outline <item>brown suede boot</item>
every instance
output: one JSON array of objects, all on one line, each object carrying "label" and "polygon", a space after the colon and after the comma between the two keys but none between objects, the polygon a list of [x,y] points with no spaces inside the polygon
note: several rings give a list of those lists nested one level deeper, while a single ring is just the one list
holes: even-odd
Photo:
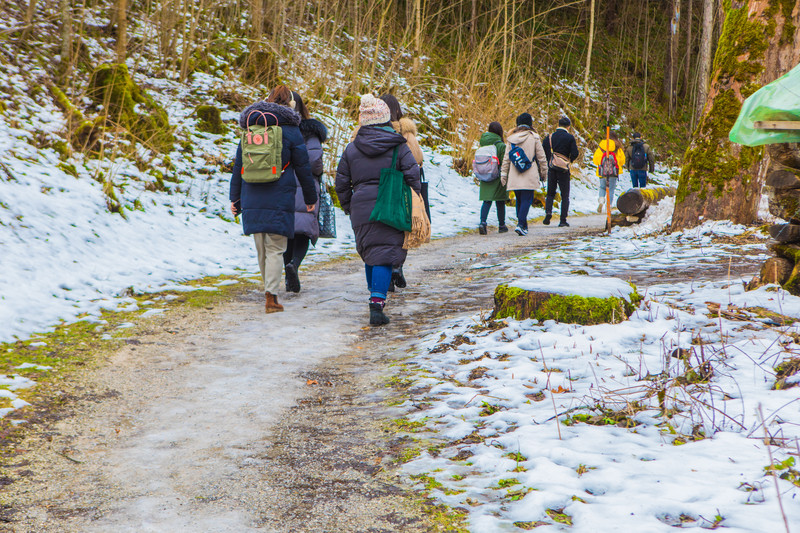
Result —
[{"label": "brown suede boot", "polygon": [[268,292],[265,292],[266,301],[265,306],[265,311],[267,314],[276,312],[280,312],[284,311],[284,307],[278,303],[277,299],[277,295],[274,295]]}]

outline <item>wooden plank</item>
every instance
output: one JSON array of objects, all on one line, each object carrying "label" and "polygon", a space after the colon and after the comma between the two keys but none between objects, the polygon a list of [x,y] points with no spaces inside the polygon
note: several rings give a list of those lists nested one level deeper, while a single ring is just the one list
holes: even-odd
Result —
[{"label": "wooden plank", "polygon": [[754,121],[754,129],[773,130],[800,130],[800,121]]}]

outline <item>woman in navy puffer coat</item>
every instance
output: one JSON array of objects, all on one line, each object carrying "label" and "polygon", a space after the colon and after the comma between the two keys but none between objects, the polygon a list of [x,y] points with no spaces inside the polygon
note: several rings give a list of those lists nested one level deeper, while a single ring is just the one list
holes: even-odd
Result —
[{"label": "woman in navy puffer coat", "polygon": [[305,203],[310,212],[318,199],[309,163],[308,153],[299,127],[300,115],[288,107],[292,93],[284,86],[279,86],[272,90],[266,102],[257,102],[245,109],[240,118],[240,125],[244,130],[249,125],[264,125],[265,118],[268,125],[280,125],[282,133],[282,146],[281,163],[285,169],[277,181],[266,183],[249,183],[242,180],[242,146],[238,146],[230,187],[231,208],[234,214],[242,214],[243,230],[245,234],[254,236],[260,269],[265,286],[265,309],[267,313],[283,311],[283,307],[277,302],[277,295],[283,263],[282,255],[286,248],[288,238],[294,236],[296,177],[302,189]]},{"label": "woman in navy puffer coat", "polygon": [[403,136],[395,132],[390,121],[390,112],[386,103],[370,94],[361,96],[359,121],[360,127],[354,141],[347,145],[337,168],[336,189],[343,210],[350,215],[358,252],[364,262],[368,287],[370,294],[370,325],[381,325],[390,322],[383,312],[392,273],[392,267],[402,265],[406,257],[406,251],[402,247],[404,240],[404,232],[379,222],[369,221],[377,199],[381,170],[391,166],[394,150],[397,149],[397,167],[403,174],[406,183],[419,193],[421,189],[419,167]]}]

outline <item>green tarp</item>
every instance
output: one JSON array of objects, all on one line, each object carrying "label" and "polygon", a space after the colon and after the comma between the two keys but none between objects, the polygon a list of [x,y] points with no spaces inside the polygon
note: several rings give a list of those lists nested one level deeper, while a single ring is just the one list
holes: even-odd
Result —
[{"label": "green tarp", "polygon": [[730,132],[729,138],[732,142],[749,146],[754,146],[777,143],[800,143],[800,130],[772,130],[756,129],[753,124],[757,121],[800,121],[800,65],[798,65],[787,74],[763,87],[746,99],[741,110],[736,122]]}]

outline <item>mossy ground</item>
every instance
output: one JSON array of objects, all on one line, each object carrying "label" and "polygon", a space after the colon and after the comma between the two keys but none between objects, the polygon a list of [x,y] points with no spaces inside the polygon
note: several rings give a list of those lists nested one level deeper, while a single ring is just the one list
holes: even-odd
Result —
[{"label": "mossy ground", "polygon": [[127,130],[133,140],[153,148],[160,153],[169,153],[173,148],[175,141],[166,111],[135,83],[128,71],[127,66],[122,64],[105,64],[97,68],[91,75],[87,95],[97,106],[101,106],[108,111],[107,120]]}]

